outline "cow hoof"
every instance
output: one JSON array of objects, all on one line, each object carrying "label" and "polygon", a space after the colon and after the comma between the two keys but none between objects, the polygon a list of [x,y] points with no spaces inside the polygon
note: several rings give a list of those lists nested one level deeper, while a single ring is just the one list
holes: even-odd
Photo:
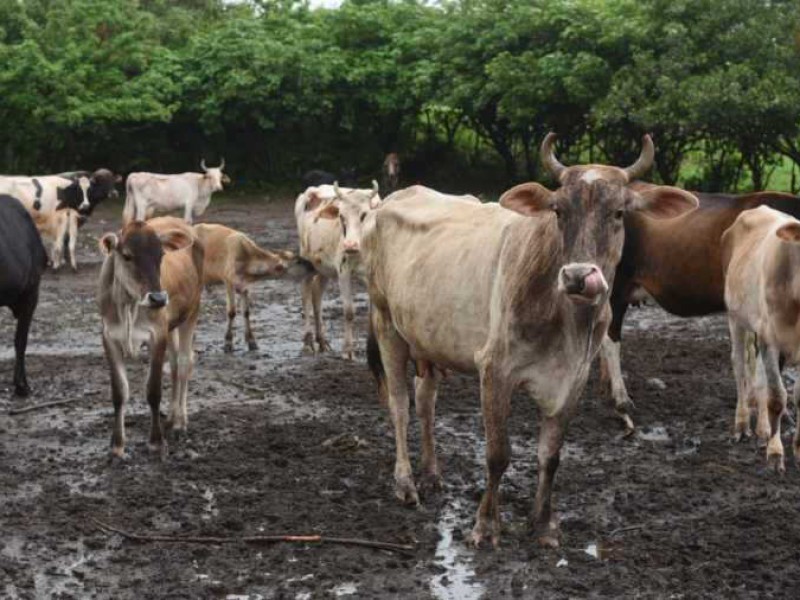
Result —
[{"label": "cow hoof", "polygon": [[500,540],[499,533],[495,531],[495,528],[484,523],[477,522],[470,535],[470,540],[473,546],[477,549],[488,546],[494,549],[498,549]]},{"label": "cow hoof", "polygon": [[254,341],[248,341],[248,350],[251,351],[256,351],[259,349],[258,344]]},{"label": "cow hoof", "polygon": [[25,397],[29,396],[31,391],[30,387],[26,384],[16,384],[15,387],[15,395],[19,397]]},{"label": "cow hoof", "polygon": [[354,355],[352,351],[346,351],[342,353],[342,359],[346,360],[351,361],[354,359]]},{"label": "cow hoof", "polygon": [[333,349],[332,348],[329,343],[325,340],[320,340],[322,341],[318,341],[318,353],[322,354],[323,353],[329,352]]},{"label": "cow hoof", "polygon": [[560,547],[560,531],[557,524],[553,521],[542,527],[538,527],[534,529],[534,534],[539,545],[546,548],[557,549]]},{"label": "cow hoof", "polygon": [[233,353],[234,350],[233,345],[231,342],[225,342],[223,349],[224,353],[229,353],[227,354]]},{"label": "cow hoof", "polygon": [[423,496],[439,492],[442,490],[443,484],[441,475],[438,473],[428,473],[423,475],[420,481],[420,490]]},{"label": "cow hoof", "polygon": [[302,354],[308,356],[312,356],[316,354],[315,348],[314,348],[313,344],[311,344],[305,343],[302,349]]},{"label": "cow hoof", "polygon": [[118,464],[128,459],[125,453],[124,446],[112,446],[111,452],[109,456],[109,463],[113,465]]},{"label": "cow hoof", "polygon": [[402,477],[396,481],[395,492],[396,497],[406,506],[415,506],[419,505],[419,498],[417,490],[411,477]]},{"label": "cow hoof", "polygon": [[785,473],[785,464],[783,455],[774,455],[768,457],[767,460],[768,468],[773,471],[776,475],[783,476]]},{"label": "cow hoof", "polygon": [[148,445],[148,450],[150,451],[151,455],[160,460],[164,460],[167,455],[167,444],[163,442],[159,443],[151,442]]}]

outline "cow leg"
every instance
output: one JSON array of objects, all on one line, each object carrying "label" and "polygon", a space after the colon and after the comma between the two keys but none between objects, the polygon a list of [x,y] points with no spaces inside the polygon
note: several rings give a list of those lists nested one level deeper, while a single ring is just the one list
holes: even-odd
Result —
[{"label": "cow leg", "polygon": [[344,313],[344,336],[342,357],[347,360],[353,360],[353,329],[355,313],[353,304],[352,285],[352,276],[349,269],[340,269],[338,278]]},{"label": "cow leg", "polygon": [[621,361],[620,356],[621,342],[619,338],[615,341],[607,335],[603,339],[600,352],[601,373],[610,385],[610,392],[618,416],[622,419],[625,429],[625,436],[634,433],[635,426],[628,412],[633,403],[627,392],[621,369]]},{"label": "cow leg", "polygon": [[436,455],[435,442],[435,406],[437,395],[438,378],[434,373],[432,365],[422,376],[415,377],[415,401],[416,413],[420,422],[422,461],[422,472],[420,484],[423,491],[441,489],[441,476]]},{"label": "cow leg", "polygon": [[240,295],[242,303],[242,311],[244,319],[245,331],[245,339],[248,346],[248,350],[253,351],[258,350],[258,346],[253,333],[250,318],[250,293],[249,289],[244,289]]},{"label": "cow leg", "polygon": [[538,446],[538,482],[534,506],[534,512],[532,521],[533,529],[539,543],[544,546],[555,548],[559,546],[559,531],[557,520],[553,517],[551,504],[553,483],[560,460],[560,453],[566,431],[566,420],[562,414],[551,417],[543,415],[540,419],[540,432]]},{"label": "cow leg", "polygon": [[34,312],[38,302],[38,289],[36,289],[21,302],[12,311],[17,320],[15,335],[15,349],[14,382],[15,395],[23,397],[30,395],[30,388],[27,380],[25,356],[27,347],[30,327]]},{"label": "cow leg", "polygon": [[767,407],[770,435],[767,447],[767,463],[778,473],[785,473],[784,451],[781,439],[781,420],[786,408],[787,394],[782,381],[779,364],[779,353],[777,349],[766,344],[759,339],[759,352],[763,363],[767,394]]},{"label": "cow leg", "polygon": [[63,263],[63,251],[65,240],[65,228],[60,228],[51,248],[51,262],[54,270],[58,270]]},{"label": "cow leg", "polygon": [[388,393],[388,405],[394,427],[396,448],[395,479],[395,495],[403,504],[415,505],[419,503],[419,498],[414,481],[408,453],[407,438],[409,415],[409,399],[406,378],[406,368],[409,358],[409,347],[393,326],[389,317],[385,317],[380,311],[375,310],[373,316],[374,331],[380,351],[380,356],[383,363]]},{"label": "cow leg", "polygon": [[109,365],[111,378],[111,393],[114,410],[114,422],[112,432],[111,447],[112,457],[124,458],[125,428],[124,420],[125,406],[129,397],[129,388],[124,359],[120,346],[103,335],[103,345],[106,358]]},{"label": "cow leg", "polygon": [[314,332],[312,324],[313,306],[312,296],[313,280],[318,274],[313,274],[304,278],[301,285],[301,293],[303,308],[304,333],[303,334],[303,354],[315,354],[314,339]]},{"label": "cow leg", "polygon": [[794,447],[794,457],[795,463],[800,469],[800,380],[795,382],[793,392],[793,401],[795,408],[795,424]]},{"label": "cow leg", "polygon": [[737,387],[737,402],[734,427],[734,441],[738,442],[752,435],[750,420],[751,415],[750,404],[751,394],[755,393],[755,379],[757,355],[749,353],[750,345],[747,340],[752,336],[748,331],[731,318],[729,318],[729,326],[731,341],[731,356],[732,366]]},{"label": "cow leg", "polygon": [[487,485],[476,515],[476,523],[472,532],[472,541],[477,547],[487,538],[496,548],[499,544],[500,532],[499,489],[500,481],[510,461],[510,446],[507,429],[507,421],[510,410],[511,390],[495,370],[492,359],[482,363],[480,370],[481,404],[485,430],[486,446]]},{"label": "cow leg", "polygon": [[197,318],[195,318],[189,320],[178,327],[178,337],[179,341],[178,352],[178,380],[180,393],[179,400],[180,419],[179,423],[174,425],[175,430],[186,431],[188,424],[188,384],[192,374],[194,360],[193,341]]},{"label": "cow leg", "polygon": [[191,203],[187,202],[185,206],[184,213],[184,219],[187,224],[192,225],[193,221],[193,217]]},{"label": "cow leg", "polygon": [[179,361],[178,357],[179,339],[179,333],[177,329],[173,329],[168,335],[167,347],[170,366],[171,392],[170,393],[170,406],[168,416],[164,427],[169,430],[173,429],[175,422],[179,420],[180,404]]},{"label": "cow leg", "polygon": [[323,353],[332,350],[325,336],[324,325],[322,318],[322,313],[321,302],[324,291],[328,281],[326,277],[322,276],[321,274],[317,274],[312,281],[312,300],[314,313],[315,335],[319,353]]},{"label": "cow leg", "polygon": [[232,284],[227,281],[225,285],[226,293],[226,312],[228,321],[225,335],[224,352],[229,353],[233,353],[233,337],[234,323],[236,315],[236,303],[235,292]]},{"label": "cow leg", "polygon": [[77,221],[73,219],[70,219],[69,224],[69,234],[68,245],[70,264],[73,271],[77,271],[77,264],[76,251],[78,228]]},{"label": "cow leg", "polygon": [[163,431],[161,422],[160,409],[162,390],[163,367],[167,346],[167,339],[155,337],[151,343],[150,354],[150,363],[147,377],[146,390],[147,401],[151,411],[151,426],[149,446],[152,451],[157,452],[163,457],[165,450]]}]

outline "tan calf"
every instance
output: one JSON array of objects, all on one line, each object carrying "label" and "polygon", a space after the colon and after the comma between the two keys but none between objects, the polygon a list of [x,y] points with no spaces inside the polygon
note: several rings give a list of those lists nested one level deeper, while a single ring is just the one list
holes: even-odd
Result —
[{"label": "tan calf", "polygon": [[112,439],[112,456],[123,457],[125,444],[124,408],[130,394],[124,358],[135,356],[143,344],[149,345],[150,363],[147,379],[146,393],[151,412],[150,447],[163,453],[165,447],[159,410],[162,392],[162,376],[165,353],[169,351],[172,381],[172,399],[166,426],[179,431],[186,429],[188,385],[193,363],[193,337],[199,313],[202,287],[204,250],[190,226],[177,218],[163,217],[146,222],[136,221],[128,223],[118,234],[108,233],[101,238],[100,245],[106,256],[100,274],[98,300],[103,326],[103,345],[110,369],[114,420]]},{"label": "tan calf", "polygon": [[41,237],[51,243],[50,257],[53,268],[57,270],[63,263],[63,251],[66,239],[68,245],[70,266],[73,270],[77,270],[76,249],[78,226],[80,215],[76,210],[69,208],[48,212],[30,211]]},{"label": "tan calf", "polygon": [[225,352],[233,352],[233,327],[236,314],[236,293],[240,296],[245,325],[245,337],[249,350],[258,350],[250,319],[250,288],[252,283],[263,279],[281,277],[290,271],[297,263],[297,259],[293,253],[286,251],[273,252],[261,248],[243,233],[221,225],[213,224],[201,224],[193,227],[205,250],[204,277],[204,285],[224,284],[226,289],[226,302],[228,321],[224,348]]},{"label": "tan calf", "polygon": [[[727,305],[731,338],[733,369],[737,384],[736,431],[748,431],[750,426],[749,397],[755,397],[759,405],[759,420],[768,419],[769,439],[767,445],[767,462],[779,472],[784,472],[784,452],[781,440],[781,418],[785,411],[787,395],[780,375],[779,356],[783,353],[789,362],[800,362],[800,221],[769,207],[762,206],[742,213],[722,237],[722,262],[725,275],[725,301]],[[757,336],[758,354],[748,356],[748,333]],[[800,457],[800,427],[794,438],[795,461]],[[794,405],[800,408],[800,383],[796,383],[794,389]]]}]

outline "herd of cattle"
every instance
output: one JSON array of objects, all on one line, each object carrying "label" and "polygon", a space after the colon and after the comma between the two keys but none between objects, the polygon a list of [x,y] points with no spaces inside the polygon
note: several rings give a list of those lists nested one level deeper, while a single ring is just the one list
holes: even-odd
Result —
[{"label": "herd of cattle", "polygon": [[[563,166],[554,155],[555,134],[546,136],[540,152],[544,166],[559,185],[554,192],[535,182],[518,185],[505,192],[497,203],[482,203],[476,196],[451,196],[416,184],[381,198],[377,181],[369,188],[341,187],[333,175],[314,171],[295,204],[300,252],[263,250],[242,233],[218,224],[192,224],[227,180],[223,166],[177,175],[129,174],[121,229],[100,238],[103,259],[98,290],[103,345],[110,368],[114,416],[112,456],[125,454],[124,412],[129,393],[124,361],[147,347],[150,361],[146,393],[151,412],[150,447],[163,453],[165,429],[180,432],[186,429],[188,386],[193,364],[193,340],[205,284],[225,284],[228,322],[224,349],[231,352],[238,294],[249,350],[258,347],[249,321],[251,283],[268,277],[301,280],[304,320],[303,351],[313,354],[330,350],[320,308],[327,281],[337,278],[344,307],[343,357],[354,358],[352,276],[366,283],[370,304],[367,357],[382,402],[388,406],[396,435],[395,494],[403,503],[419,503],[418,486],[440,486],[434,423],[437,387],[445,371],[478,372],[486,443],[487,487],[477,512],[472,541],[498,543],[500,530],[499,483],[511,459],[507,425],[513,391],[525,389],[539,406],[538,477],[534,513],[535,535],[542,545],[557,546],[560,532],[551,510],[551,491],[568,422],[575,413],[594,358],[600,355],[601,373],[628,432],[634,428],[619,358],[622,324],[628,306],[648,296],[674,315],[689,316],[728,310],[737,398],[734,436],[751,436],[751,416],[756,415],[756,435],[767,442],[767,461],[779,472],[785,471],[781,429],[787,396],[781,376],[781,359],[797,362],[800,352],[800,199],[784,193],[761,192],[740,196],[696,193],[639,181],[655,161],[653,141],[645,135],[639,159],[627,168],[602,165]],[[48,259],[39,235],[55,240],[49,260],[58,268],[66,239],[73,257],[77,222],[89,216],[98,202],[115,195],[119,176],[104,169],[48,177],[0,177],[0,299],[16,316],[14,384],[17,395],[29,393],[24,363],[28,331],[37,300],[39,281]],[[421,477],[415,482],[408,450],[409,395],[406,375],[409,361],[415,365],[415,404],[421,430]],[[168,356],[172,381],[170,409],[164,424],[160,415],[163,363]],[[384,182],[396,189],[400,162],[394,153],[384,161]],[[800,458],[800,426],[794,437],[794,456]],[[152,215],[182,209],[184,218]],[[794,400],[798,405],[800,385],[795,385]]]}]

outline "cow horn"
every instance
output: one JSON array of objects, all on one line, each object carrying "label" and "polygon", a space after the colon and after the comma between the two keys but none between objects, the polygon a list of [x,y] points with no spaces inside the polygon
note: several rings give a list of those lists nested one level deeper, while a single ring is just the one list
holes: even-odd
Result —
[{"label": "cow horn", "polygon": [[553,145],[558,136],[553,132],[549,132],[543,141],[540,150],[540,155],[542,163],[546,170],[549,171],[556,180],[560,180],[560,177],[566,168],[566,166],[559,162],[555,156],[553,150]]},{"label": "cow horn", "polygon": [[225,167],[225,161],[224,157],[221,158],[221,162],[219,168],[221,170],[223,170]]},{"label": "cow horn", "polygon": [[200,165],[202,170],[205,172],[209,171],[208,170],[204,159],[204,157],[201,161]]},{"label": "cow horn", "polygon": [[650,135],[646,134],[643,137],[641,154],[634,164],[624,169],[629,181],[631,181],[641,177],[652,167],[655,154],[654,145]]},{"label": "cow horn", "polygon": [[372,197],[376,196],[379,192],[379,185],[377,181],[373,179],[372,182]]},{"label": "cow horn", "polygon": [[343,199],[338,183],[338,179],[337,181],[335,181],[333,185],[335,194],[337,198],[342,199]]}]

